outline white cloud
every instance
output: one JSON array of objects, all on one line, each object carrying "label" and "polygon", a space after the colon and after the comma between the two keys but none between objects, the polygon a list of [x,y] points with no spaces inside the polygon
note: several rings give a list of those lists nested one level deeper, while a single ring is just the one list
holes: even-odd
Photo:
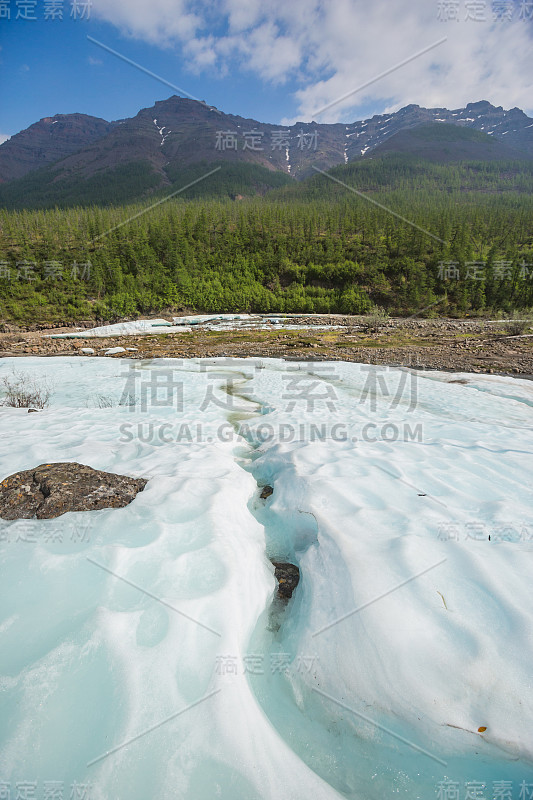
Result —
[{"label": "white cloud", "polygon": [[11,138],[10,135],[0,133],[0,145]]},{"label": "white cloud", "polygon": [[90,56],[87,60],[87,62],[92,66],[99,66],[103,64],[103,60]]},{"label": "white cloud", "polygon": [[93,0],[94,14],[116,25],[123,32],[162,47],[178,46],[192,72],[216,69],[217,74],[229,74],[236,69],[272,83],[295,82],[299,87],[294,96],[294,114],[284,122],[314,118],[316,111],[447,35],[447,42],[323,113],[318,120],[329,122],[358,118],[358,109],[370,103],[392,111],[409,103],[454,108],[482,99],[508,108],[516,105],[531,112],[530,77],[533,71],[533,22],[518,19],[518,5],[512,22],[492,21],[490,3],[486,3],[487,22],[466,21],[462,10],[460,21],[441,22],[437,16],[443,4],[437,0],[372,0],[268,0],[152,0]]},{"label": "white cloud", "polygon": [[195,13],[192,9],[202,4],[191,0],[135,0],[92,0],[91,16],[99,17],[113,24],[127,34],[159,46],[168,46],[195,38],[202,22],[202,17]]}]

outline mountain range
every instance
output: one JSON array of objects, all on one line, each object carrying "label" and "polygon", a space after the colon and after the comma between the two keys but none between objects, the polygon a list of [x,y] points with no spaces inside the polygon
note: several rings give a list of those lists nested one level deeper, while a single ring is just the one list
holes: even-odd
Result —
[{"label": "mountain range", "polygon": [[347,124],[298,123],[285,127],[227,114],[205,103],[173,96],[139,112],[135,117],[112,122],[82,114],[60,114],[42,119],[0,145],[0,204],[10,207],[44,207],[56,205],[126,202],[197,180],[210,169],[221,168],[219,183],[227,194],[262,192],[312,176],[315,168],[326,171],[336,166],[400,153],[435,163],[470,161],[531,161],[533,157],[533,120],[517,107],[508,111],[484,101],[468,104],[464,109],[424,108],[412,104],[398,111]]}]

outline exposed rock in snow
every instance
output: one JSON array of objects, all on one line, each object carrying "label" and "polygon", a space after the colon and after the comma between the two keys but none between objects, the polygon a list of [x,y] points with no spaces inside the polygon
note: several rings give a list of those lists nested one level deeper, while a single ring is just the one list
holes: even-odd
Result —
[{"label": "exposed rock in snow", "polygon": [[41,465],[34,469],[16,473],[4,479],[0,484],[0,517],[5,520],[28,519],[34,517],[38,519],[48,519],[57,517],[72,511],[85,511],[106,508],[119,508],[130,504],[138,492],[144,490],[147,480],[134,478],[95,470],[88,466],[74,462],[62,462]]},{"label": "exposed rock in snow", "polygon": [[300,572],[298,567],[294,564],[283,562],[272,562],[275,569],[275,577],[278,583],[278,588],[277,593],[279,598],[286,601],[290,599],[300,580]]}]

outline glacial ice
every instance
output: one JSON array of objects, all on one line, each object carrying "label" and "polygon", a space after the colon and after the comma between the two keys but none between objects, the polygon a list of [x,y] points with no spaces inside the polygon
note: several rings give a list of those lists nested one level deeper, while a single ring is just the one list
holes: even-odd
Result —
[{"label": "glacial ice", "polygon": [[285,330],[336,330],[343,326],[334,325],[302,324],[287,322],[292,317],[300,318],[300,315],[284,315],[282,319],[273,320],[268,315],[230,314],[221,314],[217,315],[196,315],[177,317],[173,318],[173,323],[163,319],[136,320],[95,327],[95,328],[49,335],[53,339],[100,338],[146,335],[160,335],[191,332],[192,326],[206,330],[222,331],[241,330],[251,329],[256,330],[270,330],[274,326],[281,327]]},{"label": "glacial ice", "polygon": [[164,319],[150,319],[148,320],[136,320],[128,322],[116,323],[83,330],[51,335],[50,338],[57,339],[86,338],[102,338],[116,336],[133,335],[156,334],[175,332],[183,332],[190,331],[190,328],[174,325]]},{"label": "glacial ice", "polygon": [[[497,782],[510,781],[517,799],[522,785],[533,788],[532,597],[533,522],[531,518],[533,383],[508,377],[414,371],[344,363],[285,362],[272,359],[138,360],[64,357],[1,360],[0,380],[14,369],[54,383],[50,406],[39,413],[0,406],[0,478],[51,461],[79,461],[97,469],[150,478],[147,488],[126,508],[67,514],[57,520],[0,521],[1,604],[0,637],[0,784],[37,781],[36,797],[43,798],[47,781],[63,782],[66,798],[72,786],[85,787],[91,800],[173,798],[190,800],[355,799],[462,797],[476,780],[490,799]],[[301,581],[287,608],[276,605],[274,569],[268,559],[292,561],[300,566]],[[260,500],[260,486],[272,485],[273,496]],[[459,795],[442,793],[457,783]]]}]

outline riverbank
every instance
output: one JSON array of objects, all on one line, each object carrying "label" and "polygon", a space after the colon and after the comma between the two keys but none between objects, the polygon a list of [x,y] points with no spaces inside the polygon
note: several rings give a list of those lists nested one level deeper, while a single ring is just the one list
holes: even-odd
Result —
[{"label": "riverbank", "polygon": [[109,349],[124,348],[111,356],[144,359],[156,358],[239,357],[275,357],[288,359],[335,360],[445,370],[485,373],[504,373],[528,376],[533,375],[533,334],[529,328],[518,334],[510,331],[508,321],[472,320],[369,319],[340,316],[306,316],[290,318],[290,324],[303,326],[298,329],[288,329],[284,323],[254,327],[227,329],[224,325],[198,326],[178,332],[142,335],[134,334],[99,338],[53,339],[53,334],[81,332],[81,327],[26,331],[9,330],[0,333],[0,357],[83,355],[104,356]]}]

